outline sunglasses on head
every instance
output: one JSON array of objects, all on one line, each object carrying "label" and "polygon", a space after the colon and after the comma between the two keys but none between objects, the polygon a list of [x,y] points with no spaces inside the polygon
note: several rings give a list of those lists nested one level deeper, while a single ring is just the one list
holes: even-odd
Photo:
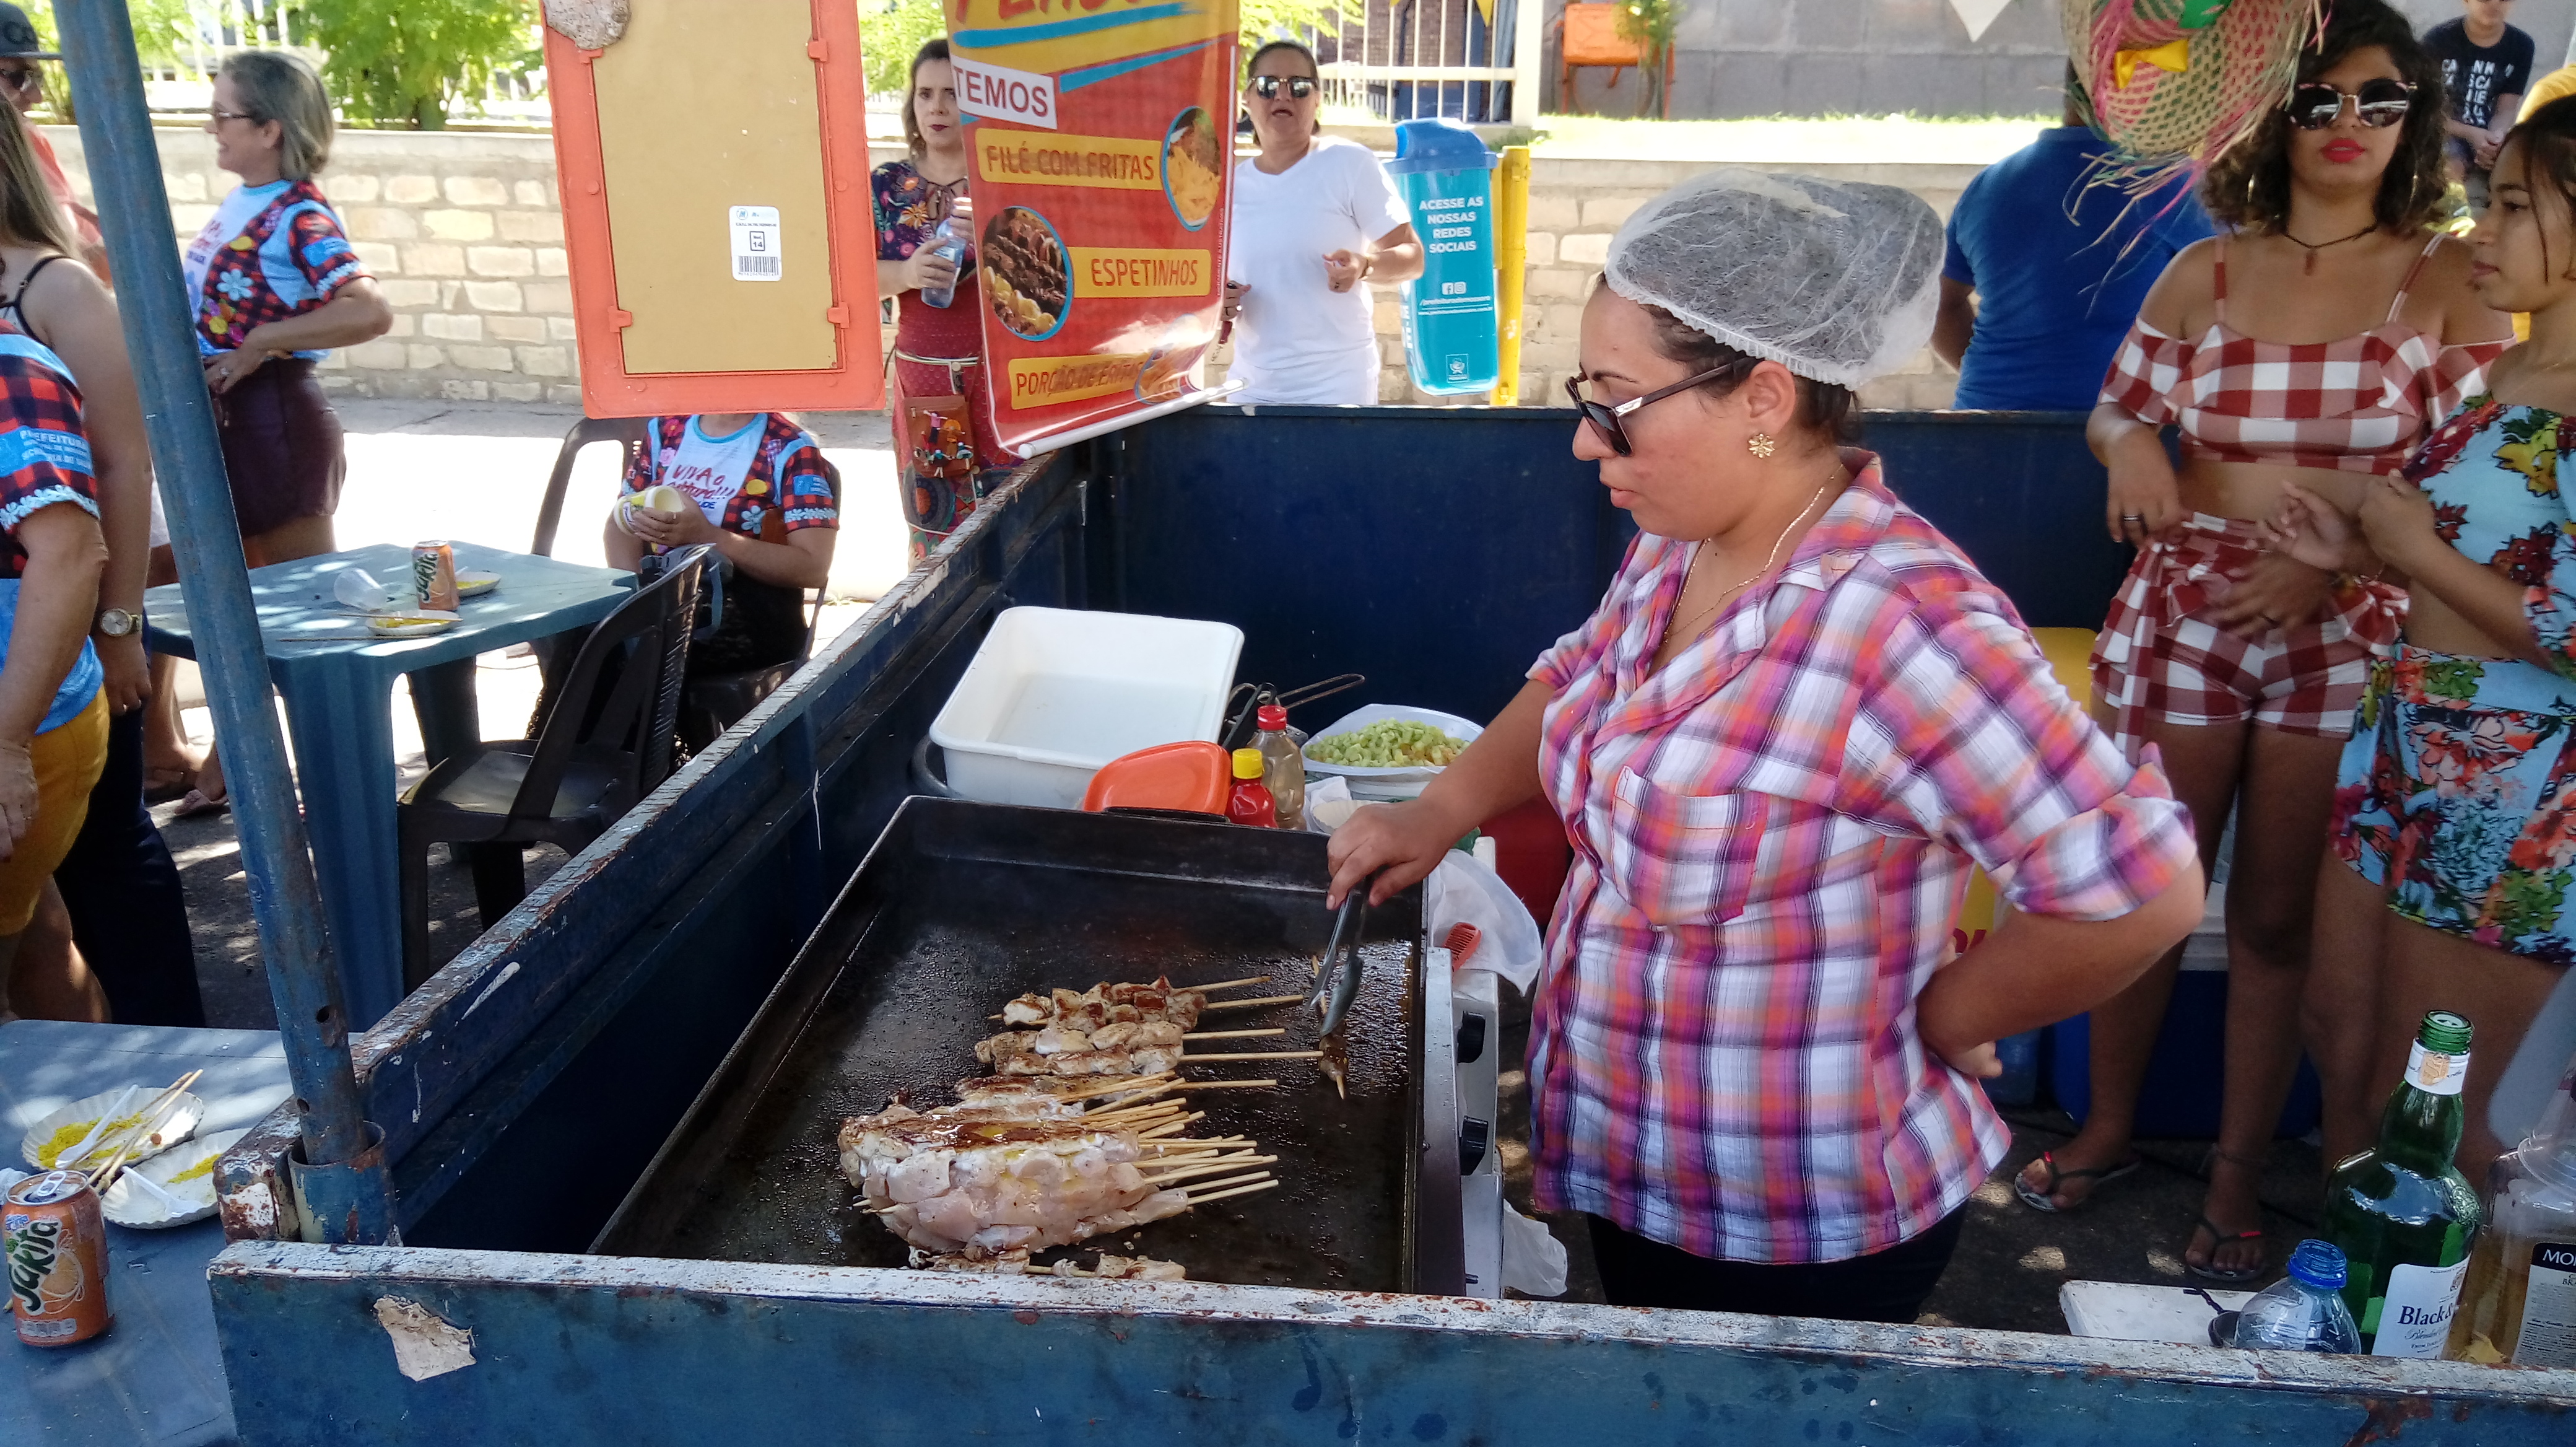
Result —
[{"label": "sunglasses on head", "polygon": [[2356,92],[2345,92],[2321,81],[2296,85],[2285,107],[2292,125],[2301,130],[2325,129],[2337,123],[2347,99],[2353,103],[2358,120],[2366,127],[2383,128],[2399,124],[2410,111],[2414,86],[2398,80],[2377,78],[2364,82]]},{"label": "sunglasses on head", "polygon": [[1564,383],[1569,397],[1585,419],[1618,455],[1631,456],[1632,446],[1621,419],[1641,408],[1752,365],[1756,358],[1740,357],[1666,387],[1645,394],[1614,406],[1588,400],[1582,395],[1580,384],[1591,379],[1580,371]]},{"label": "sunglasses on head", "polygon": [[1255,94],[1264,99],[1275,98],[1284,84],[1291,98],[1301,100],[1314,95],[1318,83],[1314,78],[1302,76],[1286,77],[1260,75],[1251,79],[1250,86]]}]

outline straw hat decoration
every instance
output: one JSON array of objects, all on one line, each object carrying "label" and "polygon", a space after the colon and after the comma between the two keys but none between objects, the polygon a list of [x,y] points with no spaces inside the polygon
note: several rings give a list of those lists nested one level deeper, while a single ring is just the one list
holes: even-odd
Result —
[{"label": "straw hat decoration", "polygon": [[2184,172],[2199,173],[2230,146],[2257,128],[2270,108],[2283,102],[2295,80],[2301,49],[2313,41],[2322,23],[2320,0],[2063,0],[2062,17],[2068,49],[2093,111],[2094,126],[2116,149],[2103,177],[2143,194]]}]

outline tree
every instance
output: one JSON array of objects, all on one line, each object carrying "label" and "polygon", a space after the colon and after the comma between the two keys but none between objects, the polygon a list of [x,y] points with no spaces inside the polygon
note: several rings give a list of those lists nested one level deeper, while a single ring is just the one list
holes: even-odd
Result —
[{"label": "tree", "polygon": [[1625,0],[1616,18],[1617,34],[1638,46],[1641,61],[1640,70],[1645,82],[1641,95],[1640,115],[1650,106],[1658,118],[1667,118],[1668,102],[1665,92],[1666,67],[1675,45],[1680,12],[1679,0]]},{"label": "tree", "polygon": [[325,75],[349,118],[424,130],[443,130],[451,103],[481,93],[494,72],[526,56],[535,10],[529,0],[303,0],[296,40],[327,52]]}]

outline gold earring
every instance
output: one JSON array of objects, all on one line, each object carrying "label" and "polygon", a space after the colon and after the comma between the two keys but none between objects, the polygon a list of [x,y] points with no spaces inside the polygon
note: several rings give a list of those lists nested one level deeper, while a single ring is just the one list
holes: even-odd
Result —
[{"label": "gold earring", "polygon": [[1766,432],[1756,431],[1747,440],[1747,448],[1756,458],[1766,460],[1772,457],[1776,449],[1775,440]]}]

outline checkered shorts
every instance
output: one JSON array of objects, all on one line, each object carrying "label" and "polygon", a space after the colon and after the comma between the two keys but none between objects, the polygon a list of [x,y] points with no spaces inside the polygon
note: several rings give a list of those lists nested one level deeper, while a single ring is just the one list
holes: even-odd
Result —
[{"label": "checkered shorts", "polygon": [[2211,622],[2233,581],[2244,576],[2262,551],[2249,523],[2194,513],[2180,538],[2141,549],[2112,604],[2090,662],[2094,693],[2111,707],[2116,741],[2137,759],[2147,718],[2196,727],[2251,721],[2282,733],[2341,739],[2350,735],[2372,657],[2393,647],[2404,606],[2404,593],[2381,584],[2351,584],[2334,594],[2334,611],[2308,623],[2245,637]]}]

